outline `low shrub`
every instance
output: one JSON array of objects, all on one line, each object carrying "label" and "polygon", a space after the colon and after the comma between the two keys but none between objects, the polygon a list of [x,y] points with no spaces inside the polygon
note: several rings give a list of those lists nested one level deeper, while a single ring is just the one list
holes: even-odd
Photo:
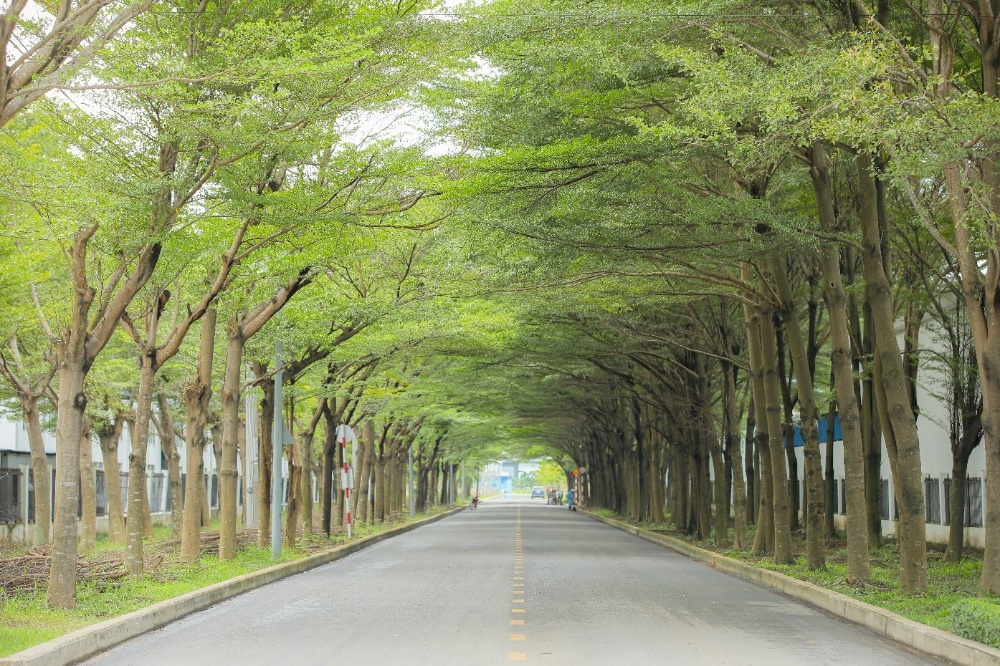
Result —
[{"label": "low shrub", "polygon": [[957,635],[995,647],[1000,648],[1000,603],[993,599],[966,599],[958,602],[953,605],[950,612],[953,630]]}]

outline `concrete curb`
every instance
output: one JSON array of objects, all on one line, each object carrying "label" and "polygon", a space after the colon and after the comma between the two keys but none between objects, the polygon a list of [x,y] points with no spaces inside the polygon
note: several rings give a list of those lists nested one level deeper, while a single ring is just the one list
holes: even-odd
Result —
[{"label": "concrete curb", "polygon": [[83,628],[4,658],[0,658],[0,666],[61,666],[78,662],[125,641],[161,627],[169,623],[228,599],[295,574],[301,573],[345,557],[389,538],[442,519],[463,510],[464,505],[438,515],[390,529],[329,550],[224,581],[163,601],[125,615]]},{"label": "concrete curb", "polygon": [[871,605],[848,596],[771,570],[753,566],[732,558],[698,547],[677,538],[651,532],[623,522],[606,518],[585,510],[579,510],[585,515],[651,542],[670,548],[719,570],[806,602],[839,617],[918,650],[963,666],[1000,666],[1000,650],[958,636],[908,619],[884,609]]}]

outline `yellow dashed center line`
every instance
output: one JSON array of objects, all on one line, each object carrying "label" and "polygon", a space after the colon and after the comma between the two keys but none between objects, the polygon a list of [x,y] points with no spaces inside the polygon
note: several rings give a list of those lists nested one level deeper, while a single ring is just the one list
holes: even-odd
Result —
[{"label": "yellow dashed center line", "polygon": [[[518,507],[516,522],[515,538],[513,584],[514,588],[524,588],[524,583],[515,581],[523,581],[523,553],[521,529],[521,511]],[[513,589],[512,606],[524,604],[524,589]],[[520,652],[508,652],[508,661],[527,661],[527,653]],[[510,641],[527,641],[526,633],[510,633]],[[525,620],[511,618],[510,626],[525,626]],[[511,614],[523,614],[526,610],[522,607],[512,607]]]}]

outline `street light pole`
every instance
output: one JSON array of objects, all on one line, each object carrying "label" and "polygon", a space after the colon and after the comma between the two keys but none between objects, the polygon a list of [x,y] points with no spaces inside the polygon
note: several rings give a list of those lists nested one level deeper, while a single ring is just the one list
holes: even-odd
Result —
[{"label": "street light pole", "polygon": [[272,431],[272,468],[271,491],[271,538],[272,558],[277,559],[281,554],[281,510],[282,504],[281,481],[283,428],[282,427],[282,344],[279,336],[275,344],[274,411]]}]

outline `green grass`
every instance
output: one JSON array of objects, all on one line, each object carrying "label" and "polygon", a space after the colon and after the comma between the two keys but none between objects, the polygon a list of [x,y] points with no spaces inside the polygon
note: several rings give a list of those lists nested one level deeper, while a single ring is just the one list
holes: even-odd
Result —
[{"label": "green grass", "polygon": [[[251,546],[238,552],[234,560],[220,561],[216,555],[205,556],[196,563],[184,564],[177,561],[178,553],[173,551],[163,553],[164,563],[142,578],[127,577],[108,582],[80,584],[77,589],[77,602],[75,608],[66,610],[49,608],[46,603],[44,585],[31,593],[13,595],[0,599],[0,657],[4,657],[68,633],[222,581],[329,549],[348,541],[345,535],[328,539],[324,536],[314,536],[308,539],[300,539],[296,549],[283,549],[281,558],[273,561],[269,550]],[[354,538],[371,535],[400,524],[354,524]],[[122,550],[121,545],[108,544],[102,535],[91,554],[99,555]],[[151,550],[156,549],[158,543],[170,538],[170,527],[157,528],[155,540],[146,546]],[[443,512],[444,507],[425,514],[417,514],[416,521]],[[6,550],[2,555],[11,556],[11,550]]]},{"label": "green grass", "polygon": [[304,556],[301,551],[285,552],[279,561],[272,560],[268,551],[252,547],[238,553],[235,559],[221,562],[216,556],[207,556],[198,562],[188,565],[173,563],[152,575],[137,579],[129,577],[121,579],[114,585],[82,584],[78,587],[76,608],[66,610],[49,608],[45,601],[45,590],[41,589],[27,595],[17,595],[6,599],[0,612],[0,656],[6,656],[73,631],[230,578],[262,569],[278,562],[291,560]]}]

